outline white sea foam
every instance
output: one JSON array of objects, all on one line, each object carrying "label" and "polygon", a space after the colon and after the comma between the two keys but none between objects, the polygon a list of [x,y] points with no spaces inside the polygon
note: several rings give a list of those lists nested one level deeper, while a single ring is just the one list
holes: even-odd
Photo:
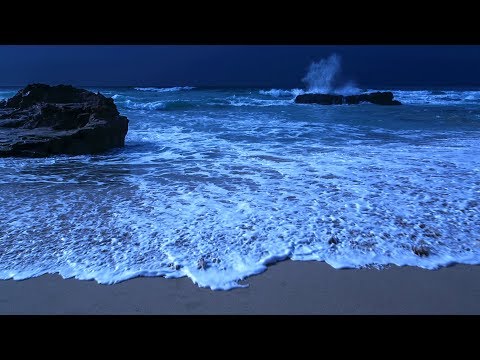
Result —
[{"label": "white sea foam", "polygon": [[188,86],[183,86],[179,87],[168,87],[164,88],[148,87],[137,87],[134,89],[140,91],[159,92],[173,92],[186,90],[190,90],[194,89],[194,87]]},{"label": "white sea foam", "polygon": [[262,95],[269,95],[275,97],[281,97],[296,96],[304,93],[304,90],[296,88],[287,90],[281,89],[260,90],[259,93]]},{"label": "white sea foam", "polygon": [[146,102],[144,101],[126,99],[128,100],[122,101],[118,101],[117,104],[119,107],[124,108],[138,110],[161,110],[165,111],[174,110],[184,110],[193,108],[198,107],[198,103],[194,102],[179,100],[170,100]]},{"label": "white sea foam", "polygon": [[262,107],[269,106],[281,106],[290,105],[294,103],[294,98],[286,100],[280,99],[260,99],[255,97],[239,96],[228,97],[227,100],[229,105],[238,107],[239,106],[258,106]]},{"label": "white sea foam", "polygon": [[130,109],[152,110],[165,109],[166,105],[167,104],[163,101],[143,102],[137,101],[133,101],[129,99],[128,99],[120,105]]},{"label": "white sea foam", "polygon": [[[474,185],[464,180],[470,168],[461,165],[469,151],[447,159],[448,149],[433,156],[429,148],[418,147],[415,155],[399,146],[361,147],[348,151],[314,152],[310,155],[300,155],[290,151],[281,155],[250,145],[235,146],[218,138],[201,141],[199,137],[186,134],[179,128],[158,137],[171,146],[168,153],[198,154],[200,162],[179,161],[177,156],[153,156],[150,160],[155,166],[128,169],[132,183],[123,185],[113,178],[99,190],[85,180],[67,187],[60,177],[50,187],[57,201],[46,194],[28,200],[21,194],[30,191],[26,186],[9,186],[10,192],[2,192],[1,200],[9,210],[2,222],[2,244],[7,246],[1,263],[17,266],[0,272],[0,277],[19,279],[38,275],[45,271],[57,271],[65,277],[74,276],[80,279],[95,279],[102,283],[113,283],[140,275],[188,276],[198,285],[218,289],[227,289],[238,286],[237,280],[265,270],[268,263],[288,257],[298,260],[322,260],[337,268],[389,264],[421,266],[430,269],[453,262],[476,263],[479,259],[479,215]],[[432,249],[432,256],[420,258],[411,251],[414,246],[426,246]],[[205,258],[210,267],[206,270],[197,269],[197,260]],[[332,236],[340,240],[338,245],[328,244]],[[417,155],[429,153],[429,160]],[[176,271],[169,263],[182,266]],[[144,170],[145,177],[134,176]],[[30,217],[21,216],[27,210]],[[224,155],[215,151],[221,148]],[[41,223],[42,227],[30,226]]]}]

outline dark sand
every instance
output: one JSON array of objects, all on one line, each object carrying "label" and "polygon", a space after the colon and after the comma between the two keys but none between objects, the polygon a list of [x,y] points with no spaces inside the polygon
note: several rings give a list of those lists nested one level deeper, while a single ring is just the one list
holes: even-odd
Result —
[{"label": "dark sand", "polygon": [[480,266],[458,265],[433,271],[410,267],[393,267],[383,270],[335,270],[325,263],[284,261],[271,267],[263,274],[245,279],[251,287],[226,291],[214,291],[197,287],[190,279],[137,278],[114,285],[100,285],[93,281],[65,280],[57,275],[47,275],[23,281],[0,281],[0,314],[480,314]]}]

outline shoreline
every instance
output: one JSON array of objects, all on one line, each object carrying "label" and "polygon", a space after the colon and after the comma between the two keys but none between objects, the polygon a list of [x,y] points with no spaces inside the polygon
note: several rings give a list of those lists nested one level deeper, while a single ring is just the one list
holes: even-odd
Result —
[{"label": "shoreline", "polygon": [[64,279],[57,275],[47,275],[19,281],[13,280],[0,280],[0,315],[15,314],[168,314],[176,315],[219,314],[272,314],[276,315],[287,314],[309,315],[322,314],[480,314],[480,265],[456,265],[435,270],[427,270],[415,267],[403,267],[391,266],[383,270],[369,269],[335,269],[323,262],[286,260],[270,266],[266,271],[243,280],[250,287],[221,291],[200,288],[188,278],[168,279],[161,277],[141,277],[128,280],[112,285],[102,285],[92,281]]}]

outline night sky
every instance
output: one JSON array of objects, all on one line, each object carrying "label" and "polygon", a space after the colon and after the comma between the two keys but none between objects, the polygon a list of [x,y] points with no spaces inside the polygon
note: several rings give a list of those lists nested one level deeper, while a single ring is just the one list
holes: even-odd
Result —
[{"label": "night sky", "polygon": [[302,79],[310,63],[335,53],[342,57],[342,78],[353,81],[361,87],[384,86],[480,86],[480,46],[401,46],[397,45],[387,46],[259,46],[208,46],[204,45],[186,46],[57,46],[14,46],[0,45],[0,86],[23,86],[28,83],[39,82],[52,84],[65,83],[82,86],[242,86],[279,87],[287,88],[303,87]]}]

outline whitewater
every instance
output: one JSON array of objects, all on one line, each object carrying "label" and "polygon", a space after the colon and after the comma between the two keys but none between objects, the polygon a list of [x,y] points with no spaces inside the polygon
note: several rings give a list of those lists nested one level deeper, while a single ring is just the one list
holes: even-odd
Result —
[{"label": "whitewater", "polygon": [[[57,156],[41,159],[0,158],[0,279],[25,279],[48,273],[111,284],[139,276],[187,277],[200,286],[220,291],[248,285],[247,277],[265,271],[268,265],[284,259],[324,261],[335,268],[385,267],[394,264],[432,269],[457,263],[480,264],[480,91],[476,89],[389,89],[404,105],[391,107],[368,104],[324,106],[294,104],[294,98],[304,89],[208,88],[183,87],[114,88],[89,89],[113,98],[120,112],[131,120],[125,147],[94,156]],[[18,88],[0,88],[0,99],[14,95]]]}]

